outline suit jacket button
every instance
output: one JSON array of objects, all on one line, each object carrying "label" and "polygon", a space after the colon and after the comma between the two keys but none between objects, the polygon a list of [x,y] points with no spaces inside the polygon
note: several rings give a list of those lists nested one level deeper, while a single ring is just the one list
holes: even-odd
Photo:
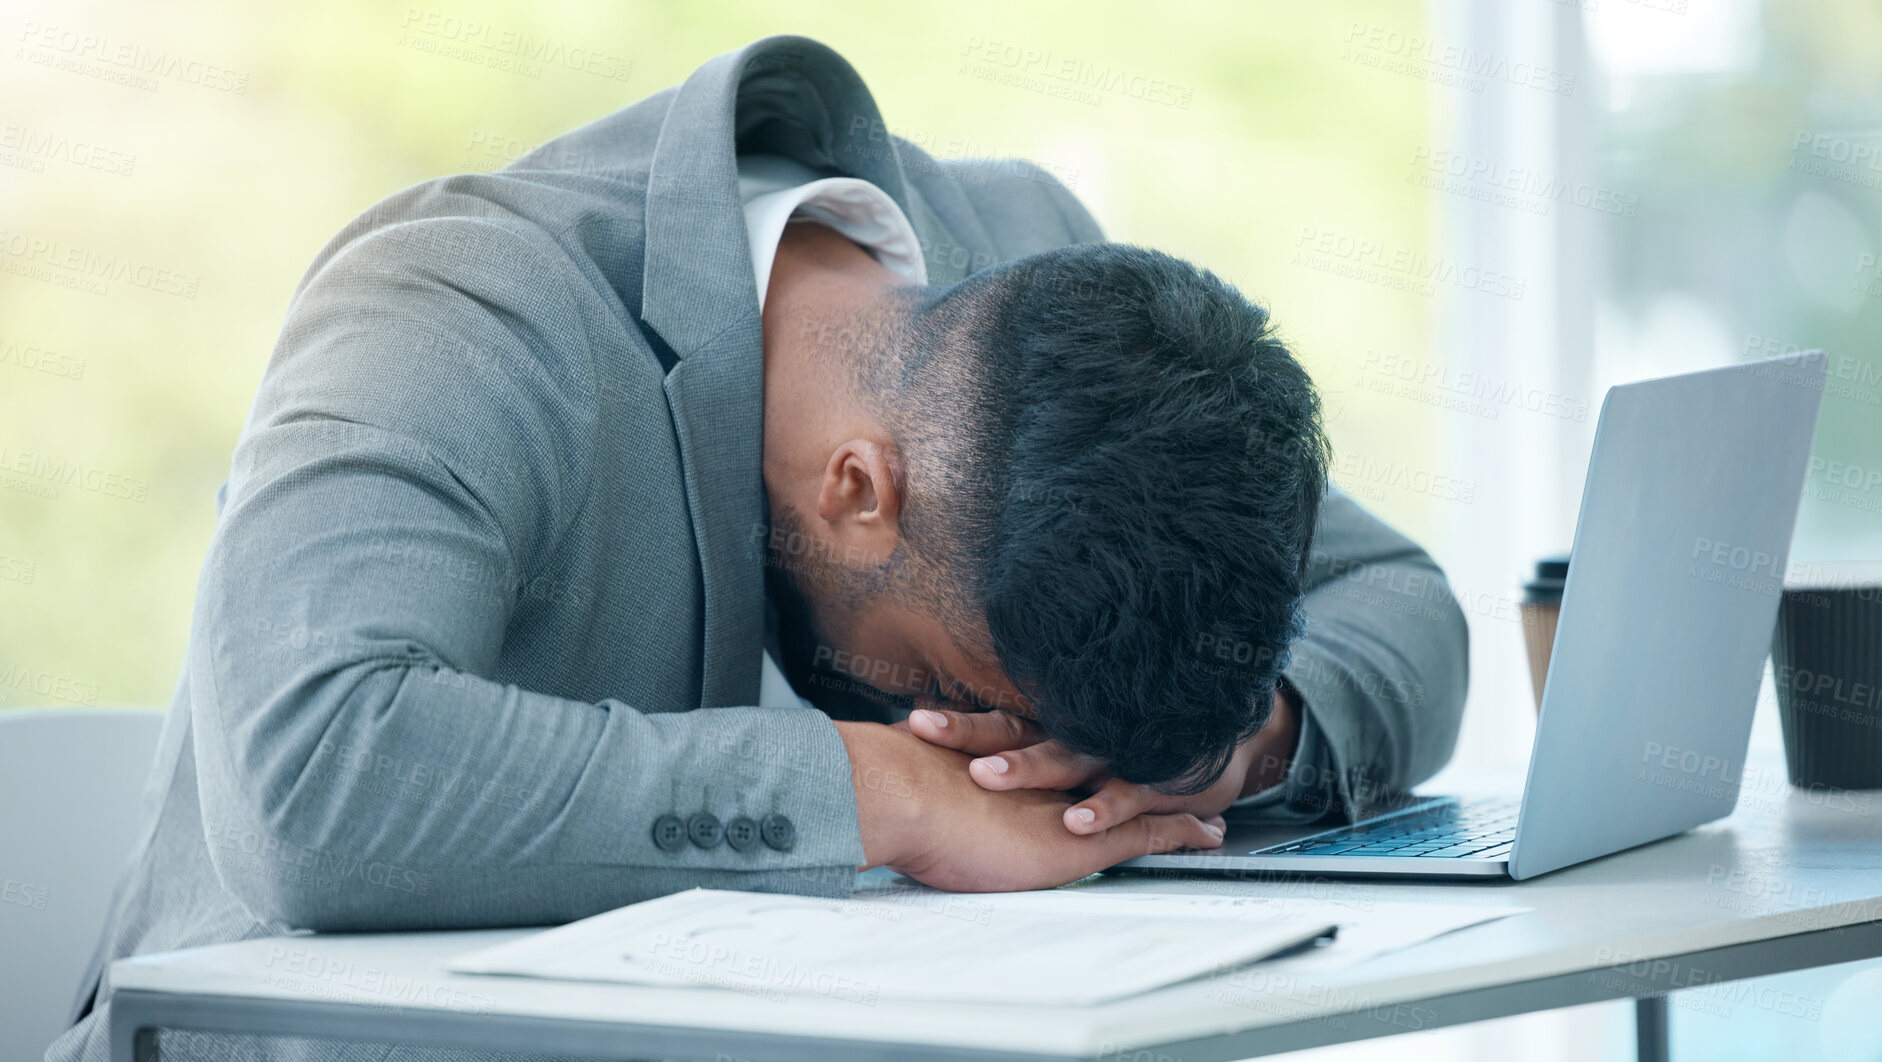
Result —
[{"label": "suit jacket button", "polygon": [[717,846],[724,838],[724,831],[719,819],[707,812],[697,812],[689,817],[686,824],[686,832],[695,846],[704,849],[709,849]]},{"label": "suit jacket button", "polygon": [[781,851],[790,851],[794,845],[795,839],[794,824],[787,816],[774,812],[763,819],[761,830],[762,838],[768,846]]},{"label": "suit jacket button", "polygon": [[758,844],[760,831],[757,823],[748,817],[738,816],[725,825],[725,838],[730,847],[740,852],[749,851]]},{"label": "suit jacket button", "polygon": [[657,818],[653,826],[653,839],[657,847],[664,851],[671,853],[684,846],[687,834],[686,825],[676,815],[668,814]]}]

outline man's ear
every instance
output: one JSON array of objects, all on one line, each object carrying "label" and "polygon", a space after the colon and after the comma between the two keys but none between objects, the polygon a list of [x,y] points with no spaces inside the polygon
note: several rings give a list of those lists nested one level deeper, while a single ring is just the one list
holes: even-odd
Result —
[{"label": "man's ear", "polygon": [[872,567],[886,563],[899,538],[899,516],[903,501],[904,484],[899,453],[892,444],[863,439],[853,439],[840,444],[830,455],[819,484],[816,512],[844,550],[857,550],[856,562]]}]

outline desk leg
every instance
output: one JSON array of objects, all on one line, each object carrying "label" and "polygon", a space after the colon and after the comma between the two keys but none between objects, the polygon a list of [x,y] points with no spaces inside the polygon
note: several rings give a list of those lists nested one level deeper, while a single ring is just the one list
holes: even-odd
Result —
[{"label": "desk leg", "polygon": [[157,1041],[159,1026],[154,1022],[148,1022],[142,1012],[141,999],[134,993],[121,995],[122,1005],[115,999],[108,1030],[111,1062],[158,1062],[159,1054]]},{"label": "desk leg", "polygon": [[159,1056],[157,1041],[158,1029],[154,1027],[129,1029],[121,1034],[114,1032],[111,1036],[111,1057],[114,1062],[158,1062]]},{"label": "desk leg", "polygon": [[1639,997],[1636,1001],[1637,1062],[1669,1062],[1670,1056],[1667,998],[1663,995]]}]

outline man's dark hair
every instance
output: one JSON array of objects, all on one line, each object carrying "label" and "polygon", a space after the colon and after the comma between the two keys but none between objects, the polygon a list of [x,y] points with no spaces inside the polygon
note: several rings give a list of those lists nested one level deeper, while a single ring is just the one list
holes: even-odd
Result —
[{"label": "man's dark hair", "polygon": [[889,357],[863,380],[868,390],[888,399],[890,425],[908,473],[902,525],[913,592],[956,632],[973,631],[963,650],[994,654],[1051,738],[1107,762],[1113,776],[1178,792],[1198,792],[1218,779],[1237,746],[1264,724],[1290,643],[1301,631],[1300,603],[1307,556],[1325,486],[1329,452],[1311,379],[1274,332],[1267,313],[1214,274],[1148,248],[1099,243],[1055,249],[983,270],[950,287],[918,289]]}]

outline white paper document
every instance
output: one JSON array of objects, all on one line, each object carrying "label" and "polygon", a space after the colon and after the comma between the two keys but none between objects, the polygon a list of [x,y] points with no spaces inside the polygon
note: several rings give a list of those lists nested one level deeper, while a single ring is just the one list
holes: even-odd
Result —
[{"label": "white paper document", "polygon": [[636,904],[460,957],[449,965],[456,972],[689,987],[717,987],[769,996],[812,995],[872,1004],[878,998],[1051,1005],[1087,1005],[1118,999],[1264,958],[1332,933],[1336,923],[1323,908],[1236,909],[1231,917],[1199,906],[1157,904],[1064,892],[972,895],[906,889],[841,900],[697,889]]},{"label": "white paper document", "polygon": [[[998,898],[1007,906],[1039,910],[1041,904],[1068,910],[1079,904],[1090,905],[1093,914],[1106,911],[1127,916],[1152,912],[1162,915],[1267,920],[1279,915],[1338,924],[1338,935],[1328,946],[1291,953],[1283,962],[1293,969],[1332,970],[1408,948],[1462,929],[1530,911],[1528,907],[1388,901],[1375,899],[1381,888],[1364,883],[1313,882],[1313,896],[1171,893],[1105,888],[1100,891],[1074,886],[1059,889],[1007,894]],[[971,904],[983,898],[914,887],[892,885],[877,891],[858,889],[855,896],[881,898],[892,902],[901,893],[911,902]]]}]

